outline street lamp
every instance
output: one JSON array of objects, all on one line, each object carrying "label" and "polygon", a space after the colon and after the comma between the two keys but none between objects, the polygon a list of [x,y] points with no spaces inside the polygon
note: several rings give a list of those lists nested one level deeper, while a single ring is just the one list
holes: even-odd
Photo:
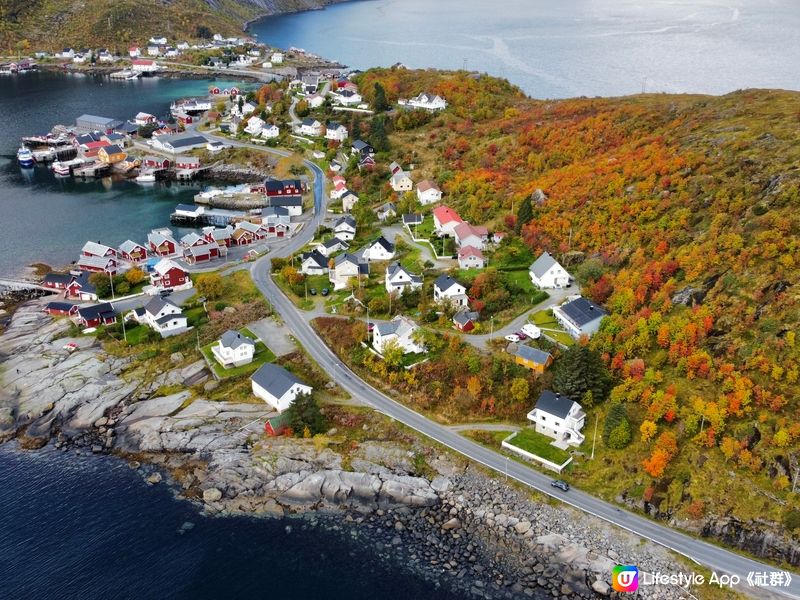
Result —
[{"label": "street lamp", "polygon": [[494,316],[493,314],[490,318],[490,341],[493,341],[493,322]]}]

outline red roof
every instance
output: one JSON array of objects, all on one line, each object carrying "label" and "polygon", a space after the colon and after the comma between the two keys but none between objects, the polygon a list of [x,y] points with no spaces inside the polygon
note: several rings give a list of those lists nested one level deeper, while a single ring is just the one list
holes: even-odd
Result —
[{"label": "red roof", "polygon": [[129,46],[129,51],[134,51],[139,50],[139,47],[137,46],[131,46],[130,48]]},{"label": "red roof", "polygon": [[461,223],[463,221],[456,211],[446,206],[439,206],[433,210],[434,217],[442,224],[453,222]]},{"label": "red roof", "polygon": [[155,61],[146,59],[134,59],[132,62],[133,65],[148,66],[155,64]]},{"label": "red roof", "polygon": [[110,146],[111,144],[107,141],[101,140],[99,141],[89,142],[82,145],[88,149],[98,149],[102,147]]},{"label": "red roof", "polygon": [[480,238],[488,235],[488,231],[486,227],[482,226],[473,226],[466,222],[462,222],[454,228],[454,233],[458,239],[463,239],[472,235]]},{"label": "red roof", "polygon": [[480,249],[473,246],[464,246],[459,250],[458,254],[459,258],[465,258],[471,256],[483,259],[484,257]]}]

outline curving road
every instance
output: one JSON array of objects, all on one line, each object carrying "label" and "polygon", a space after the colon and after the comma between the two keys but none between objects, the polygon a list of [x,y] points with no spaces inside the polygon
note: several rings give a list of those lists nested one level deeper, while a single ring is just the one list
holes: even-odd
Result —
[{"label": "curving road", "polygon": [[[720,574],[727,573],[741,577],[739,591],[774,597],[775,592],[780,596],[800,599],[800,576],[793,576],[790,586],[782,588],[769,588],[769,592],[746,586],[746,578],[749,572],[770,572],[778,569],[690,536],[623,509],[574,488],[565,494],[550,486],[551,477],[478,444],[402,405],[366,383],[338,359],[311,327],[301,313],[270,278],[270,257],[264,257],[252,265],[251,272],[256,284],[312,358],[344,389],[360,401],[464,456],[538,491],[674,551]],[[314,173],[315,214],[311,224],[316,224],[323,218],[325,208],[324,175],[316,164],[305,162]],[[308,227],[288,245],[276,252],[275,256],[287,256],[303,247],[312,238],[315,227]]]}]

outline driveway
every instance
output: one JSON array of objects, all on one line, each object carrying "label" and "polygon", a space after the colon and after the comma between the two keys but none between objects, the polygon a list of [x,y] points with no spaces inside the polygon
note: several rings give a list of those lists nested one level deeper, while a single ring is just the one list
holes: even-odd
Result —
[{"label": "driveway", "polygon": [[290,337],[290,334],[286,326],[271,317],[268,317],[252,323],[247,326],[261,341],[265,343],[276,356],[282,356],[290,354],[295,351],[297,347]]}]

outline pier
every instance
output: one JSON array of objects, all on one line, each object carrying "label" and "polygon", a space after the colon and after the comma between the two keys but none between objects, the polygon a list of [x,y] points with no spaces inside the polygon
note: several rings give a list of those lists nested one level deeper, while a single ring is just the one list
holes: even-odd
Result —
[{"label": "pier", "polygon": [[75,165],[72,169],[72,172],[75,177],[89,178],[94,177],[101,177],[110,173],[110,165],[108,164],[98,162],[94,162],[80,166]]},{"label": "pier", "polygon": [[238,221],[246,220],[248,215],[241,211],[237,211],[221,209],[207,209],[190,214],[177,210],[170,215],[170,223],[176,226],[198,228],[208,226],[224,227]]}]

